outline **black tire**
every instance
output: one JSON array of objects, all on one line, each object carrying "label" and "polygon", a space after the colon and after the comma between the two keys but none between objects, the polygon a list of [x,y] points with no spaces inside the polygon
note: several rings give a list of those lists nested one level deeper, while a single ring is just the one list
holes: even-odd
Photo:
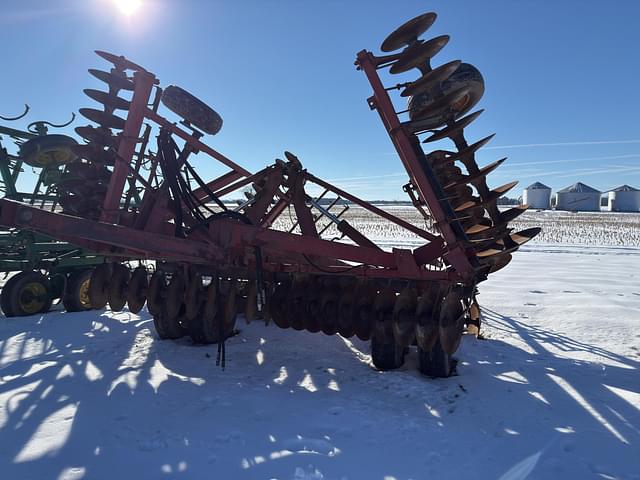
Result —
[{"label": "black tire", "polygon": [[62,302],[64,307],[67,312],[79,312],[91,310],[93,308],[89,297],[89,286],[92,274],[92,269],[86,269],[73,272],[68,276],[64,293],[62,297]]},{"label": "black tire", "polygon": [[419,360],[419,370],[422,374],[430,377],[445,378],[449,377],[452,372],[452,365],[451,356],[443,351],[439,338],[431,350],[427,351],[418,348]]},{"label": "black tire", "polygon": [[0,307],[6,318],[15,316],[11,308],[10,299],[10,292],[16,279],[17,275],[14,275],[8,280],[2,288],[0,295]]},{"label": "black tire", "polygon": [[174,85],[170,85],[164,89],[161,99],[162,103],[169,109],[197,128],[208,134],[214,135],[218,133],[222,126],[222,119],[218,113],[199,99],[183,89]]},{"label": "black tire", "polygon": [[371,339],[371,353],[374,366],[379,370],[383,371],[396,369],[400,367],[404,364],[405,348],[396,344],[394,340],[389,343],[383,343],[374,335]]},{"label": "black tire", "polygon": [[12,278],[3,289],[3,295],[6,295],[6,305],[5,316],[26,316],[40,313],[44,313],[50,310],[53,300],[51,285],[46,276],[39,272],[35,271],[25,271],[19,273]]},{"label": "black tire", "polygon": [[72,152],[71,147],[77,145],[77,141],[67,135],[55,134],[48,134],[50,135],[39,136],[26,141],[20,147],[19,155],[24,162],[32,167],[41,168],[66,164],[71,162],[78,157]]}]

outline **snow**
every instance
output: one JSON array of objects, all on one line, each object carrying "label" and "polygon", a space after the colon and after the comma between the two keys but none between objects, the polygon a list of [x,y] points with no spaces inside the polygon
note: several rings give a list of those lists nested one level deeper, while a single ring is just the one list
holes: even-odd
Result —
[{"label": "snow", "polygon": [[125,312],[54,313],[24,318],[0,319],[0,470],[2,479],[214,478],[219,479],[373,479],[478,478],[482,479],[567,478],[640,479],[640,246],[608,247],[535,244],[522,249],[511,264],[481,285],[479,299],[484,309],[486,341],[465,337],[458,353],[458,375],[447,379],[429,379],[418,375],[414,352],[398,372],[376,372],[371,366],[367,345],[359,341],[238,322],[242,333],[228,340],[226,371],[215,366],[216,346],[193,346],[187,337],[177,341],[159,341],[146,310],[138,316]]}]

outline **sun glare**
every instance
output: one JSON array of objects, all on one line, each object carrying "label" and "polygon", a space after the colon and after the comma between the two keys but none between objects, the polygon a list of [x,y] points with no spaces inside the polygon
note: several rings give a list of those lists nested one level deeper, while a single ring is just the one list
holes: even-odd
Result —
[{"label": "sun glare", "polygon": [[113,0],[113,2],[119,11],[126,16],[130,16],[139,10],[142,5],[142,0]]}]

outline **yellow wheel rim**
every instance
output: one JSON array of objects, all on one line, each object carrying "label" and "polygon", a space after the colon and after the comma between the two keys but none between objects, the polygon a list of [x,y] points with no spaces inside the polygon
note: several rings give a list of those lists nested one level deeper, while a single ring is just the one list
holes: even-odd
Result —
[{"label": "yellow wheel rim", "polygon": [[47,290],[43,284],[36,282],[32,282],[25,285],[21,290],[19,296],[19,306],[26,314],[34,314],[40,311],[45,306],[47,299]]},{"label": "yellow wheel rim", "polygon": [[79,302],[83,307],[88,309],[91,308],[91,304],[89,296],[89,291],[90,279],[85,279],[80,285],[78,293]]}]

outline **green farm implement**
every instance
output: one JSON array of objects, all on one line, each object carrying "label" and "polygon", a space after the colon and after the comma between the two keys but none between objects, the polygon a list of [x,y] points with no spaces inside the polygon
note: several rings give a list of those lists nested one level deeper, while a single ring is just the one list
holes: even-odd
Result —
[{"label": "green farm implement", "polygon": [[[92,267],[103,262],[105,258],[67,242],[56,240],[47,236],[15,228],[0,230],[0,272],[13,275],[5,282],[0,293],[0,307],[6,317],[29,315],[47,312],[55,299],[60,298],[67,311],[79,311],[91,309],[88,290]],[[72,149],[78,142],[66,135],[48,133],[48,127],[65,127],[74,120],[74,114],[71,121],[60,126],[42,120],[30,123],[25,131],[0,124],[0,190],[5,198],[27,203],[50,212],[59,210],[59,188],[65,165],[77,158]],[[4,121],[17,121],[28,114],[29,107],[25,105],[25,112],[14,118],[0,117]],[[10,153],[1,142],[7,138],[15,146],[15,153]],[[29,188],[28,184],[35,180],[35,185]]]}]

